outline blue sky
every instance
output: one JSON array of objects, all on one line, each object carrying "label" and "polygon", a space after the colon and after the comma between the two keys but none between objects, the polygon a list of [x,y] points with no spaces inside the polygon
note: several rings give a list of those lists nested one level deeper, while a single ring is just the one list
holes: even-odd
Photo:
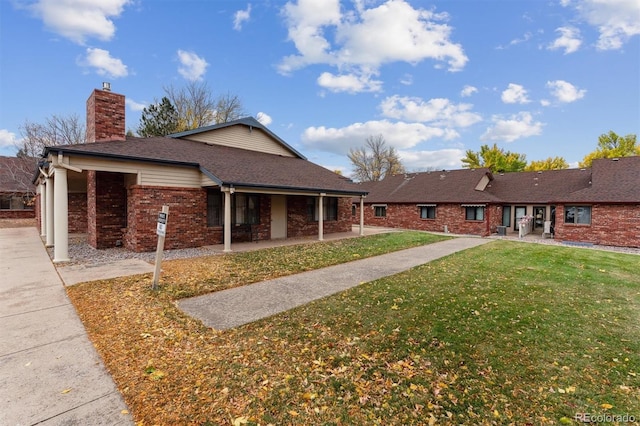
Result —
[{"label": "blue sky", "polygon": [[127,98],[127,129],[136,130],[142,108],[163,97],[165,86],[180,87],[190,81],[205,81],[216,95],[229,92],[240,97],[248,114],[259,117],[272,131],[318,164],[350,174],[349,148],[363,146],[369,136],[381,135],[397,149],[407,170],[460,168],[464,152],[488,144],[527,155],[527,161],[562,155],[573,166],[596,147],[598,136],[611,130],[622,135],[640,133],[640,0],[460,0],[438,1],[398,0],[197,1],[105,0],[0,0],[0,155],[14,155],[24,121],[41,122],[50,116],[76,114],[84,120],[86,98],[105,81]]}]

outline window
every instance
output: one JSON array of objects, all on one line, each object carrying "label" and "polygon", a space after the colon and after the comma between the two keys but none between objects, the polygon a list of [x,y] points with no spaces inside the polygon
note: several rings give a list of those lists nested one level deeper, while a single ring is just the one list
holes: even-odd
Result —
[{"label": "window", "polygon": [[591,224],[591,206],[565,206],[565,218],[564,222],[570,224]]},{"label": "window", "polygon": [[207,190],[207,227],[219,226],[223,226],[222,199],[222,193],[219,191],[211,190]]},{"label": "window", "polygon": [[26,195],[22,196],[16,195],[2,195],[0,198],[0,210],[32,210],[35,201],[34,197]]},{"label": "window", "polygon": [[[323,221],[336,221],[338,217],[338,199],[335,197],[323,197]],[[307,197],[307,219],[309,222],[318,221],[318,205],[319,201],[318,197]]]},{"label": "window", "polygon": [[420,218],[423,219],[435,219],[436,215],[436,207],[435,205],[433,206],[419,206],[419,210]]},{"label": "window", "polygon": [[465,219],[467,220],[476,221],[480,221],[484,220],[484,207],[482,206],[472,206],[470,207],[465,207]]},{"label": "window", "polygon": [[352,205],[352,216],[354,216],[355,218],[357,211],[357,209],[355,205]]},{"label": "window", "polygon": [[254,195],[242,193],[235,193],[233,199],[232,207],[233,217],[233,224],[259,224],[259,195]]},{"label": "window", "polygon": [[[231,214],[233,224],[259,224],[259,196],[250,194],[241,193],[237,193],[232,196]],[[224,221],[223,194],[218,190],[207,190],[207,227],[224,226]]]},{"label": "window", "polygon": [[374,205],[374,216],[377,217],[386,217],[386,213],[387,207],[386,205]]}]

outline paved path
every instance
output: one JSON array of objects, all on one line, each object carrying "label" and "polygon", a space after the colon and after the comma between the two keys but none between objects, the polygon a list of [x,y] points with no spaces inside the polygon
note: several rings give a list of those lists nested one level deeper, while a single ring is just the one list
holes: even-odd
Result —
[{"label": "paved path", "polygon": [[35,228],[0,229],[0,425],[132,425],[133,421],[127,412],[127,408],[111,377],[104,367],[66,294],[64,287],[43,245],[38,232]]},{"label": "paved path", "polygon": [[370,281],[398,273],[458,251],[484,244],[491,240],[477,238],[456,238],[446,241],[356,261],[249,285],[178,301],[178,307],[190,315],[199,319],[206,325],[219,330],[232,328],[273,315],[355,286],[361,283]]}]

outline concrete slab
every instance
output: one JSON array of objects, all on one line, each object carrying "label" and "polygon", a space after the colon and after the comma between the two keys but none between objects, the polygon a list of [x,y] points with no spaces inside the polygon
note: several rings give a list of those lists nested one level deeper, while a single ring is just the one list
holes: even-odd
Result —
[{"label": "concrete slab", "polygon": [[83,282],[114,278],[124,276],[149,273],[154,271],[154,266],[148,262],[138,259],[126,259],[105,263],[93,263],[65,266],[58,266],[58,272],[66,286],[77,284]]},{"label": "concrete slab", "polygon": [[133,425],[127,408],[111,377],[104,367],[66,294],[64,287],[43,245],[36,228],[2,228],[0,232],[0,336],[0,425],[7,425]]},{"label": "concrete slab", "polygon": [[232,328],[300,306],[314,300],[334,294],[360,284],[398,273],[459,251],[485,244],[491,240],[477,238],[456,238],[450,240],[365,259],[245,286],[178,301],[178,307],[188,314],[201,320],[205,325],[220,330]]}]

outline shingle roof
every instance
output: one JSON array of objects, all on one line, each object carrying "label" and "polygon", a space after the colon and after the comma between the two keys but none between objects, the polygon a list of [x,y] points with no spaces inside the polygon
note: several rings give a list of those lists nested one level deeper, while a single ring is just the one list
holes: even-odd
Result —
[{"label": "shingle roof", "polygon": [[0,156],[0,192],[10,193],[31,192],[35,191],[35,186],[32,182],[33,173],[37,162],[35,158],[24,158]]},{"label": "shingle roof", "polygon": [[370,191],[365,201],[369,203],[474,203],[482,203],[499,202],[498,198],[493,194],[475,189],[482,177],[490,173],[488,169],[464,169],[458,170],[413,173],[401,174],[387,177],[381,181],[373,183],[369,182],[361,184],[363,189]]},{"label": "shingle roof", "polygon": [[379,182],[368,182],[360,184],[363,190],[369,190],[366,203],[486,203],[493,202],[511,204],[595,203],[640,203],[640,156],[615,159],[595,159],[591,169],[570,169],[536,172],[517,172],[491,175],[492,179],[483,191],[474,190],[482,176],[488,173],[487,169],[471,170],[467,169],[438,172],[429,172],[390,176]]},{"label": "shingle roof", "polygon": [[161,137],[145,138],[127,137],[126,140],[52,147],[47,148],[45,155],[50,152],[62,152],[68,154],[85,155],[119,159],[125,159],[197,167],[219,184],[224,185],[287,189],[320,192],[342,193],[352,195],[358,195],[364,192],[355,184],[331,171],[302,158],[288,157],[224,146],[212,145],[194,141]]},{"label": "shingle roof", "polygon": [[598,159],[593,161],[591,171],[591,185],[579,191],[574,192],[564,199],[563,201],[581,203],[640,203],[640,156],[635,156],[616,159]]},{"label": "shingle roof", "polygon": [[587,169],[567,169],[563,170],[554,170],[538,172],[514,172],[494,175],[494,179],[488,186],[486,190],[505,202],[509,203],[538,204],[546,204],[563,200],[571,193],[588,187],[591,180],[591,171]]}]

